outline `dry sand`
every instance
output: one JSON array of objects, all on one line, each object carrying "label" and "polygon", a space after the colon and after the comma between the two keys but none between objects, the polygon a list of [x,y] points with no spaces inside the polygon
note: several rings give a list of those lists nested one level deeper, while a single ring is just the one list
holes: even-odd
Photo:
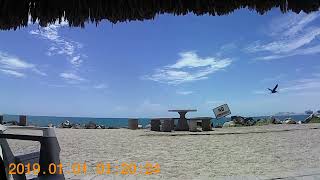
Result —
[{"label": "dry sand", "polygon": [[[107,129],[94,130],[86,129],[56,129],[56,133],[61,147],[61,160],[63,164],[73,163],[78,162],[83,163],[85,160],[88,164],[90,173],[95,174],[94,168],[99,161],[106,163],[125,162],[143,163],[148,162],[155,163],[159,163],[161,167],[161,172],[157,175],[139,175],[136,177],[147,179],[171,179],[214,178],[226,176],[249,176],[254,175],[277,176],[282,175],[287,172],[303,171],[306,169],[320,168],[320,124],[308,124],[306,125],[275,125],[216,129],[210,132],[201,132],[197,133],[181,132],[168,133],[156,132],[151,132],[147,130]],[[13,140],[9,140],[10,145],[16,154],[36,151],[39,147],[38,143]],[[5,133],[18,132],[18,130],[9,130]]]}]

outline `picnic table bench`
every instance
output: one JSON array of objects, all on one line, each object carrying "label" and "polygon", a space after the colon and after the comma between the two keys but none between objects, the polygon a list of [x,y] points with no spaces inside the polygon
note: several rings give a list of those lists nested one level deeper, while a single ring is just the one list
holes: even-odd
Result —
[{"label": "picnic table bench", "polygon": [[183,110],[179,109],[181,110],[167,110],[170,112],[178,112],[180,116],[180,118],[179,118],[177,126],[175,130],[180,131],[188,131],[189,129],[188,123],[186,118],[186,114],[189,112],[194,112],[198,111],[194,109],[189,109]]}]

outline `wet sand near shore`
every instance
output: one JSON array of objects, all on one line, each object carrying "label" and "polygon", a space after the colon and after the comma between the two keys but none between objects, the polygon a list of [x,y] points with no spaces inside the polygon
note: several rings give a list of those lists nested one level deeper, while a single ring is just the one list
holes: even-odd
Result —
[{"label": "wet sand near shore", "polygon": [[[125,163],[158,163],[161,167],[161,172],[156,175],[136,175],[131,178],[148,179],[180,179],[219,178],[227,176],[231,177],[248,176],[260,176],[267,177],[280,175],[284,175],[288,172],[300,172],[309,169],[320,169],[320,124],[283,125],[274,125],[230,128],[214,129],[214,131],[193,133],[185,132],[174,132],[170,133],[154,132],[146,130],[108,129],[56,129],[56,134],[60,143],[61,151],[60,155],[62,164],[82,163],[86,162],[88,166],[88,178],[93,177],[100,178],[96,175],[95,168],[98,162],[118,164]],[[38,150],[39,144],[34,142],[30,142],[13,140],[8,141],[15,154],[31,152]],[[17,130],[8,130],[8,133],[17,132],[21,132]],[[66,174],[66,178],[74,175]],[[25,134],[31,134],[27,132],[23,132]]]}]

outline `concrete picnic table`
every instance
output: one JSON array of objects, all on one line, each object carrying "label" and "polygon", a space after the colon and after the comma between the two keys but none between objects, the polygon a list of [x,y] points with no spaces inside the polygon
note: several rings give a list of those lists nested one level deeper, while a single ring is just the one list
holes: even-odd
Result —
[{"label": "concrete picnic table", "polygon": [[178,112],[180,116],[179,121],[178,119],[178,124],[176,130],[181,131],[188,131],[189,129],[189,128],[186,117],[185,116],[187,112],[194,112],[198,111],[194,109],[190,109],[188,110],[167,110],[170,112]]}]

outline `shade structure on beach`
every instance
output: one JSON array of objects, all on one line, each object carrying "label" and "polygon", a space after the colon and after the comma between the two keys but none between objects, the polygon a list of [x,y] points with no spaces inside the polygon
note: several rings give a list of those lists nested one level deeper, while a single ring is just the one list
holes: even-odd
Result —
[{"label": "shade structure on beach", "polygon": [[0,115],[0,124],[3,124],[3,115]]},{"label": "shade structure on beach", "polygon": [[70,26],[84,27],[86,21],[97,23],[103,20],[107,20],[113,23],[137,20],[141,21],[154,18],[159,14],[185,15],[191,13],[198,15],[208,14],[213,16],[218,15],[226,15],[231,13],[238,9],[245,8],[255,11],[261,15],[274,8],[279,8],[284,13],[290,11],[297,13],[303,11],[307,13],[319,10],[320,4],[320,0],[0,0],[0,29],[15,29],[19,27],[27,26],[31,22],[39,22],[39,26],[46,26],[59,20],[67,20]]}]

